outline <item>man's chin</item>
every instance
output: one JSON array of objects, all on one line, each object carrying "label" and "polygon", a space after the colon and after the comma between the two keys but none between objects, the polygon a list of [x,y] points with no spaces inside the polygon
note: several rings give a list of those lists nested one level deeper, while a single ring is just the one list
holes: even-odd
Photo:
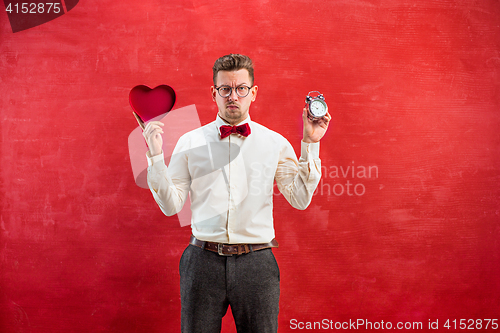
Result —
[{"label": "man's chin", "polygon": [[237,119],[241,117],[241,113],[239,109],[233,109],[235,110],[230,109],[226,109],[226,112],[224,113],[227,118],[233,119]]},{"label": "man's chin", "polygon": [[245,119],[245,118],[240,110],[233,111],[229,111],[226,109],[224,113],[223,111],[222,117],[224,120],[231,124],[237,124]]}]

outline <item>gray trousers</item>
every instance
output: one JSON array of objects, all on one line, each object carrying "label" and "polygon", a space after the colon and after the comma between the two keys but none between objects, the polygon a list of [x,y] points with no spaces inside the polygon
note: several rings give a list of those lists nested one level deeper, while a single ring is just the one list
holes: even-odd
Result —
[{"label": "gray trousers", "polygon": [[181,333],[220,333],[222,320],[230,304],[238,333],[276,333],[278,326],[279,298],[280,290],[280,275],[278,265],[271,249],[264,249],[240,255],[224,256],[189,244],[183,253],[179,263],[181,302]]}]

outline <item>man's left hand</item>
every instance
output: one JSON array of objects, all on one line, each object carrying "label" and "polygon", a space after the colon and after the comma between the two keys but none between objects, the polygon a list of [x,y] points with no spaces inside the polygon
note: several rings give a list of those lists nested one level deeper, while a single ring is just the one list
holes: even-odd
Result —
[{"label": "man's left hand", "polygon": [[308,143],[319,142],[326,132],[328,128],[331,119],[331,115],[327,112],[325,116],[321,118],[313,120],[309,119],[307,107],[303,108],[303,122],[304,126],[303,131],[303,142]]}]

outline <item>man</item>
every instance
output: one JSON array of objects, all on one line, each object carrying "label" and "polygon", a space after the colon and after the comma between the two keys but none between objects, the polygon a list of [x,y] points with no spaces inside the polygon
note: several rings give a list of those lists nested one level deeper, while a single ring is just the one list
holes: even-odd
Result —
[{"label": "man", "polygon": [[292,206],[298,209],[305,209],[309,204],[321,176],[321,168],[319,156],[319,141],[325,133],[331,118],[328,113],[323,119],[313,121],[308,118],[306,109],[303,110],[303,139],[301,145],[301,156],[299,162],[291,145],[284,137],[251,120],[249,114],[250,105],[256,99],[258,88],[254,83],[253,63],[247,56],[233,54],[220,57],[213,66],[212,98],[217,105],[218,113],[215,121],[185,134],[179,139],[167,168],[165,164],[162,149],[162,122],[150,121],[145,128],[143,134],[149,147],[148,156],[148,183],[154,198],[163,212],[170,217],[180,211],[189,193],[192,213],[192,237],[180,260],[181,320],[181,332],[220,332],[222,319],[230,305],[238,332],[277,332],[279,304],[279,269],[271,248],[277,246],[274,232],[272,208],[273,184],[275,180],[280,191]]}]

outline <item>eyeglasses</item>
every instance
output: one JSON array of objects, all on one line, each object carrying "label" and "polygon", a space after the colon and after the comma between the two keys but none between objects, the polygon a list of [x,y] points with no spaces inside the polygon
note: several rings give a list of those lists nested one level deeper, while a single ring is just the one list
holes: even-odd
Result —
[{"label": "eyeglasses", "polygon": [[224,85],[223,86],[215,87],[221,97],[225,98],[229,97],[232,93],[232,90],[235,89],[236,93],[240,98],[244,98],[245,97],[249,94],[251,87],[250,87],[243,85],[238,86],[234,88],[230,86]]}]

